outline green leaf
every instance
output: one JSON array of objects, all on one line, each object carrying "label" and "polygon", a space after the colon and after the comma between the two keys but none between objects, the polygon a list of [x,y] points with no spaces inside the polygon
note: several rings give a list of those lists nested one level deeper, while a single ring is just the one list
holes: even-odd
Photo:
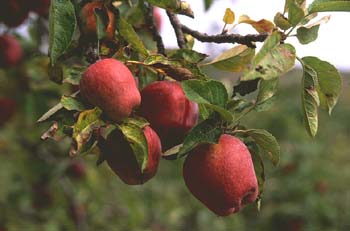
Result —
[{"label": "green leaf", "polygon": [[294,1],[290,1],[288,8],[288,21],[292,24],[290,25],[295,26],[297,25],[302,21],[305,16],[304,10],[303,10],[301,6]]},{"label": "green leaf", "polygon": [[207,11],[209,9],[213,2],[213,0],[204,0],[205,6],[205,10]]},{"label": "green leaf", "polygon": [[255,80],[243,81],[239,81],[239,84],[235,85],[233,88],[233,95],[235,96],[238,94],[242,96],[244,96],[253,92],[257,90],[258,84],[260,80],[261,79],[253,79]]},{"label": "green leaf", "polygon": [[87,64],[83,64],[82,62],[80,63],[68,63],[62,66],[63,83],[69,83],[73,85],[79,85],[82,75],[88,67]]},{"label": "green leaf", "polygon": [[228,95],[227,91],[225,87],[221,82],[212,80],[211,81],[193,80],[182,81],[182,87],[188,99],[198,103],[209,104],[216,105],[225,108],[228,99]]},{"label": "green leaf", "polygon": [[308,9],[309,13],[321,12],[334,11],[350,11],[350,1],[348,0],[315,0],[309,5]]},{"label": "green leaf", "polygon": [[68,49],[73,41],[74,35],[77,29],[77,23],[74,6],[70,0],[52,0],[51,2],[49,24],[49,53],[51,65],[54,65],[57,61]]},{"label": "green leaf", "polygon": [[304,27],[299,27],[297,30],[297,37],[300,43],[303,44],[307,44],[312,42],[316,40],[318,36],[318,33],[320,25],[317,25],[310,28]]},{"label": "green leaf", "polygon": [[209,143],[213,144],[217,143],[220,137],[223,133],[223,129],[219,126],[218,127],[217,121],[210,119],[209,119],[200,123],[191,130],[185,138],[182,146],[179,152],[179,155],[183,155],[187,153],[193,149],[198,145],[204,143]]},{"label": "green leaf", "polygon": [[325,61],[320,60],[316,57],[304,57],[302,60],[305,64],[314,70],[317,74],[317,78],[318,82],[317,90],[320,100],[321,107],[327,110],[330,115],[332,110],[336,104],[342,88],[342,79],[340,74],[336,68],[331,64]]},{"label": "green leaf", "polygon": [[212,61],[203,65],[212,65],[218,69],[225,71],[236,72],[240,72],[249,64],[250,64],[253,58],[255,53],[255,49],[247,47],[248,46],[242,45],[238,45],[222,53]]},{"label": "green leaf", "polygon": [[161,8],[163,8],[174,13],[181,14],[194,18],[194,15],[192,10],[190,6],[187,2],[179,0],[148,0],[152,5],[157,6]]},{"label": "green leaf", "polygon": [[176,50],[168,54],[168,56],[171,60],[172,59],[179,61],[185,61],[191,63],[198,63],[202,61],[206,58],[208,57],[208,55],[197,52],[193,50],[187,49],[178,49],[180,50]]},{"label": "green leaf", "polygon": [[227,107],[231,114],[233,118],[232,123],[239,121],[240,119],[255,107],[255,104],[243,98],[235,97],[233,99],[229,101]]},{"label": "green leaf", "polygon": [[247,145],[248,149],[251,154],[254,166],[255,173],[258,181],[259,193],[260,197],[263,192],[264,185],[265,181],[265,170],[263,161],[261,156],[259,153],[259,149],[255,142],[249,142]]},{"label": "green leaf", "polygon": [[284,15],[279,12],[275,15],[274,20],[274,22],[276,25],[277,26],[283,30],[286,30],[292,27],[292,26],[286,17],[284,17]]},{"label": "green leaf", "polygon": [[123,17],[119,17],[118,21],[117,19],[119,32],[122,37],[137,51],[144,56],[148,56],[148,52],[144,45],[142,41],[137,34],[134,29]]},{"label": "green leaf", "polygon": [[276,78],[281,75],[287,72],[294,67],[296,58],[295,49],[292,45],[288,44],[279,44],[280,40],[280,35],[275,32],[270,36],[264,44],[262,48],[259,52],[255,57],[253,61],[253,67],[249,70],[245,72],[241,78],[242,81],[253,80],[259,78],[266,80],[270,80]]},{"label": "green leaf", "polygon": [[270,107],[278,87],[279,80],[277,77],[276,79],[268,80],[264,80],[260,81],[258,94],[256,102],[256,110],[258,111],[262,111],[266,110]]},{"label": "green leaf", "polygon": [[103,9],[95,8],[94,10],[94,14],[96,21],[96,26],[97,36],[98,40],[99,40],[103,39],[106,35],[106,30],[108,23],[108,16],[105,10]]},{"label": "green leaf", "polygon": [[302,62],[303,67],[302,90],[302,106],[305,125],[307,131],[312,138],[316,135],[318,128],[318,107],[320,103],[318,94],[316,89],[317,87],[317,73],[313,69],[306,65]]},{"label": "green leaf", "polygon": [[78,154],[88,150],[96,143],[91,139],[94,129],[95,129],[103,125],[104,123],[100,118],[102,112],[99,108],[95,108],[90,110],[86,110],[80,113],[77,121],[74,125],[72,139],[73,137],[73,143],[70,150],[70,154],[71,156],[75,156]]},{"label": "green leaf", "polygon": [[121,124],[117,126],[118,128],[123,134],[127,141],[128,141],[137,161],[142,173],[143,173],[146,167],[147,167],[148,155],[148,145],[147,140],[143,132],[143,131],[142,127],[141,129],[138,123],[134,123],[129,121],[126,121]]},{"label": "green leaf", "polygon": [[37,120],[37,123],[45,122],[46,121],[56,114],[57,113],[63,109],[63,105],[60,103],[57,104],[48,111]]},{"label": "green leaf", "polygon": [[81,111],[86,110],[86,109],[83,103],[79,101],[76,97],[70,96],[62,96],[60,103],[61,103],[64,108],[70,111],[74,110],[75,111]]},{"label": "green leaf", "polygon": [[263,152],[263,153],[267,154],[268,159],[276,166],[279,162],[280,156],[280,147],[275,137],[271,134],[265,130],[259,129],[251,129],[239,132],[240,133],[246,134],[250,136],[257,144]]}]

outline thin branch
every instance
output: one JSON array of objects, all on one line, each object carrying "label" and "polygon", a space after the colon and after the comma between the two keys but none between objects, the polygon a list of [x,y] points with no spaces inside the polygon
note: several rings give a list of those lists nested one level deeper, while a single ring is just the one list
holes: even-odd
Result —
[{"label": "thin branch", "polygon": [[253,42],[262,42],[267,38],[268,34],[250,34],[242,36],[243,35],[235,34],[226,34],[210,35],[193,30],[188,27],[184,25],[181,25],[182,31],[185,33],[189,34],[198,40],[202,42],[217,43],[237,43],[241,44],[246,45],[249,47],[253,47],[254,48],[255,46]]},{"label": "thin branch", "polygon": [[146,18],[146,25],[150,28],[153,38],[154,41],[156,42],[157,46],[158,53],[162,54],[165,56],[166,56],[164,44],[162,38],[159,33],[157,28],[155,25],[153,14],[153,8],[151,5],[147,4],[146,7],[147,11]]},{"label": "thin branch", "polygon": [[186,48],[186,41],[182,30],[183,28],[183,27],[178,18],[176,14],[170,13],[172,12],[167,11],[167,14],[172,25],[174,29],[177,39],[178,45],[181,49]]}]

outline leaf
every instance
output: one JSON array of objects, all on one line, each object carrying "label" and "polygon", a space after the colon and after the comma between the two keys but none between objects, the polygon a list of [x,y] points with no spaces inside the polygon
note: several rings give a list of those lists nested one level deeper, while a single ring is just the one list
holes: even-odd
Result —
[{"label": "leaf", "polygon": [[60,103],[61,103],[64,108],[70,111],[74,110],[75,111],[81,111],[86,110],[86,108],[82,102],[81,102],[76,98],[72,96],[62,96]]},{"label": "leaf", "polygon": [[340,94],[342,87],[342,79],[340,74],[336,68],[331,64],[325,61],[320,60],[316,57],[308,56],[310,57],[304,57],[302,60],[305,64],[314,70],[317,74],[317,78],[318,82],[317,91],[320,98],[320,103],[322,107],[327,110],[330,115],[332,110],[336,104]]},{"label": "leaf", "polygon": [[255,21],[251,19],[250,18],[249,16],[245,15],[241,15],[238,22],[239,24],[242,23],[250,24],[257,32],[262,33],[271,33],[273,30],[275,26],[271,21],[264,19],[258,20],[260,21]]},{"label": "leaf", "polygon": [[87,68],[87,64],[79,63],[68,63],[62,66],[63,83],[69,83],[73,85],[79,85],[82,75],[85,71]]},{"label": "leaf", "polygon": [[57,113],[62,109],[63,109],[63,105],[60,103],[59,103],[53,107],[43,115],[37,120],[37,123],[45,122],[46,121],[51,117]]},{"label": "leaf", "polygon": [[170,59],[180,61],[185,61],[191,63],[198,63],[202,61],[206,58],[208,57],[208,55],[197,52],[193,50],[187,49],[179,49],[169,53],[168,56]]},{"label": "leaf", "polygon": [[190,6],[187,2],[178,0],[148,0],[152,5],[157,6],[161,8],[163,8],[174,13],[181,14],[194,18],[194,15],[192,10]]},{"label": "leaf", "polygon": [[235,20],[235,15],[233,11],[229,8],[226,8],[226,10],[223,18],[223,22],[226,24],[233,24]]},{"label": "leaf", "polygon": [[233,117],[232,123],[239,121],[245,114],[252,110],[255,106],[255,104],[254,103],[242,98],[236,97],[233,98],[233,99],[228,102],[228,106],[227,107]]},{"label": "leaf", "polygon": [[289,5],[288,6],[288,20],[292,26],[296,26],[297,25],[302,21],[305,16],[305,14],[303,8],[298,4],[294,1],[290,1]]},{"label": "leaf", "polygon": [[277,26],[283,30],[286,30],[292,27],[292,26],[286,17],[284,17],[284,15],[279,12],[275,15],[274,20],[274,22],[276,25]]},{"label": "leaf", "polygon": [[259,193],[259,197],[263,193],[263,189],[265,181],[265,170],[263,161],[261,155],[259,154],[259,150],[257,145],[253,142],[250,142],[246,144],[251,154],[254,166],[255,173],[258,181]]},{"label": "leaf", "polygon": [[207,11],[209,9],[213,2],[213,0],[204,0],[205,6],[205,10]]},{"label": "leaf", "polygon": [[144,45],[142,40],[140,39],[138,35],[135,31],[133,27],[122,17],[120,17],[117,21],[119,32],[122,37],[137,51],[144,56],[148,56],[148,52]]},{"label": "leaf", "polygon": [[225,71],[236,72],[241,72],[246,66],[250,64],[252,59],[253,59],[255,53],[255,49],[247,47],[248,46],[242,45],[238,45],[222,53],[212,61],[208,63],[204,64],[205,65],[212,65],[218,69]]},{"label": "leaf", "polygon": [[108,23],[109,19],[107,13],[104,9],[95,8],[94,10],[94,14],[96,21],[96,25],[97,39],[99,40],[103,39],[106,35],[106,30]]},{"label": "leaf", "polygon": [[244,96],[257,90],[258,84],[260,80],[261,79],[253,79],[255,80],[244,81],[240,81],[239,84],[234,86],[233,89],[233,95],[236,96],[238,94],[242,96]]},{"label": "leaf", "polygon": [[241,78],[242,81],[253,80],[259,78],[266,80],[274,79],[283,74],[287,72],[294,67],[296,56],[295,49],[292,45],[288,44],[280,44],[280,36],[278,32],[275,32],[269,36],[261,49],[257,54],[253,60],[253,64],[250,70],[246,71]]},{"label": "leaf", "polygon": [[259,129],[249,129],[251,130],[247,130],[243,131],[243,134],[246,134],[250,136],[257,144],[264,153],[267,154],[268,159],[276,166],[279,162],[280,156],[280,147],[275,137],[271,134],[265,130]]},{"label": "leaf", "polygon": [[330,17],[331,16],[324,16],[319,20],[314,23],[311,24],[303,27],[299,27],[297,30],[297,37],[300,43],[303,44],[307,44],[316,40],[318,36],[318,32],[319,28],[322,23],[326,23],[329,21]]},{"label": "leaf", "polygon": [[80,113],[77,121],[74,125],[73,129],[73,133],[72,137],[73,141],[70,151],[70,156],[75,156],[78,154],[90,149],[92,145],[94,145],[95,142],[91,140],[92,134],[94,130],[95,129],[103,125],[104,124],[102,120],[100,120],[100,115],[101,117],[102,111],[98,108],[94,108],[96,109],[86,110]]},{"label": "leaf", "polygon": [[216,121],[212,119],[208,119],[200,123],[193,128],[184,139],[183,145],[180,149],[179,153],[180,157],[189,152],[193,149],[198,145],[204,143],[210,143],[214,144],[217,143],[220,137],[223,133],[223,128],[219,127]]},{"label": "leaf", "polygon": [[143,173],[146,167],[147,167],[148,155],[148,144],[145,136],[142,129],[138,125],[134,123],[130,123],[130,121],[127,121],[117,126],[118,128],[123,134],[127,141],[128,141],[137,161],[142,173]]},{"label": "leaf", "polygon": [[254,108],[258,111],[263,111],[268,109],[271,105],[271,103],[276,92],[278,87],[279,79],[277,78],[270,80],[264,80],[260,81],[258,94],[256,102],[256,108]]},{"label": "leaf", "polygon": [[227,91],[225,87],[221,82],[212,80],[211,81],[193,80],[182,81],[182,87],[185,93],[187,98],[192,101],[199,103],[210,104],[219,106],[225,108],[228,99],[228,95]]},{"label": "leaf", "polygon": [[309,5],[308,9],[309,13],[321,12],[334,11],[350,11],[350,1],[348,0],[315,0]]},{"label": "leaf", "polygon": [[303,67],[302,90],[301,97],[302,95],[302,106],[304,118],[306,129],[310,136],[313,137],[316,135],[318,128],[318,107],[320,103],[318,94],[316,89],[317,87],[317,73],[313,69],[306,65],[302,62]]},{"label": "leaf", "polygon": [[73,40],[74,35],[77,29],[77,23],[74,6],[70,0],[52,0],[51,2],[49,22],[49,54],[51,65],[55,65],[58,59],[67,51],[71,44]]}]

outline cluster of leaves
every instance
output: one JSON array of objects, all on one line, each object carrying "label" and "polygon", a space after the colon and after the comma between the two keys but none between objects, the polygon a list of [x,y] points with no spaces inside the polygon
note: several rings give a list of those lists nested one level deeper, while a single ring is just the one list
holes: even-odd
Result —
[{"label": "cluster of leaves", "polygon": [[[283,13],[277,13],[273,22],[263,19],[256,22],[245,15],[240,17],[238,23],[246,23],[251,25],[260,33],[266,34],[267,38],[260,50],[243,45],[234,46],[210,61],[205,61],[207,55],[194,51],[189,43],[186,48],[169,51],[164,54],[157,53],[154,49],[156,42],[145,43],[150,35],[146,35],[141,31],[140,19],[145,18],[152,6],[160,7],[175,14],[179,13],[193,17],[193,13],[187,3],[178,0],[144,1],[105,1],[106,6],[116,14],[116,34],[113,47],[104,42],[104,31],[108,23],[99,13],[95,12],[97,20],[97,46],[92,46],[92,50],[97,50],[97,56],[101,55],[118,59],[124,61],[139,79],[141,88],[160,77],[182,81],[182,86],[188,99],[198,103],[200,108],[200,123],[188,133],[182,145],[175,147],[164,153],[165,156],[177,154],[182,157],[201,143],[216,143],[221,134],[226,133],[242,137],[251,149],[261,189],[264,181],[264,164],[262,160],[263,153],[275,166],[279,162],[280,149],[277,140],[266,130],[245,128],[239,121],[251,111],[264,111],[270,109],[278,88],[279,77],[293,68],[297,59],[303,64],[302,99],[306,128],[311,137],[316,135],[318,123],[317,109],[320,105],[330,112],[336,104],[341,88],[341,77],[334,66],[315,57],[298,58],[294,46],[285,41],[295,32],[300,44],[306,44],[315,40],[321,23],[326,22],[328,17],[322,18],[315,22],[312,21],[320,11],[349,11],[350,1],[317,0],[307,7],[304,0],[287,0]],[[63,96],[58,104],[42,117],[39,122],[54,121],[53,126],[44,134],[43,138],[53,138],[57,140],[65,136],[72,137],[71,155],[99,152],[96,146],[99,136],[105,137],[111,129],[119,128],[130,142],[141,167],[146,166],[147,158],[147,143],[140,131],[144,124],[143,119],[134,118],[112,125],[105,118],[101,110],[93,107],[84,101],[78,93],[68,96]],[[50,77],[56,82],[78,85],[82,73],[88,65],[90,58],[87,50],[91,50],[91,46],[84,46],[79,32],[79,11],[82,5],[80,1],[60,0],[52,0],[50,15]],[[212,66],[220,70],[239,73],[240,77],[236,86],[229,93],[221,82],[212,79],[200,70],[204,66]],[[235,23],[235,15],[231,10],[227,10],[223,20],[225,24],[222,34],[229,33],[225,29],[226,25]],[[99,134],[101,127],[105,127],[106,134]],[[207,8],[213,1],[205,1]]]}]

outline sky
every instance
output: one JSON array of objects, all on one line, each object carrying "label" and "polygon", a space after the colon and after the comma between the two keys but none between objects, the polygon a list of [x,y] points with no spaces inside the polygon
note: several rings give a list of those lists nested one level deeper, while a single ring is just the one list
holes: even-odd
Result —
[{"label": "sky", "polygon": [[[350,27],[346,26],[350,20],[350,13],[346,12],[329,12],[327,13],[320,13],[317,18],[321,18],[322,16],[331,15],[331,19],[328,23],[321,25],[318,38],[315,42],[305,45],[300,45],[296,38],[289,38],[286,42],[290,43],[296,47],[298,57],[311,56],[315,56],[334,65],[340,70],[350,72],[350,46],[349,42],[350,38]],[[235,12],[236,21],[241,14],[246,14],[255,20],[259,20],[263,18],[273,21],[275,13],[283,10],[285,0],[216,0],[208,12],[204,12],[203,0],[186,0],[190,3],[195,15],[195,20],[185,16],[180,16],[180,21],[193,29],[210,34],[217,34],[221,32],[223,25],[222,18],[226,8],[230,8]],[[222,45],[202,43],[196,41],[194,48],[197,51],[206,53],[214,56],[224,50],[234,46],[231,44],[226,44]],[[167,47],[176,47],[176,37],[164,11],[161,12],[165,20],[161,32]],[[241,24],[232,32],[242,34],[253,33],[257,33],[248,25]]]}]

